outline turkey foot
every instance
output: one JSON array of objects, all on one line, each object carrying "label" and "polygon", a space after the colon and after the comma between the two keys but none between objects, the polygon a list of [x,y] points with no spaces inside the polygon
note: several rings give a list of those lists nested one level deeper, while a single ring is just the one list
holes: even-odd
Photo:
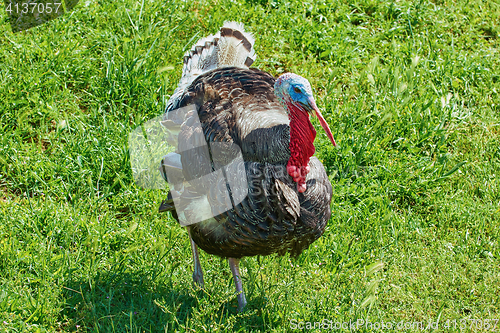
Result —
[{"label": "turkey foot", "polygon": [[228,258],[228,262],[235,282],[237,296],[238,304],[238,312],[242,312],[245,307],[247,303],[243,289],[242,285],[241,274],[240,276],[239,265],[240,259],[232,258]]}]

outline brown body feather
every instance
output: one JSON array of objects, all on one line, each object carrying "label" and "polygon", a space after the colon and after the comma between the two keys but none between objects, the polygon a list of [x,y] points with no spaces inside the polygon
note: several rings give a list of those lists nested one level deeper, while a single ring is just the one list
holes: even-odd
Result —
[{"label": "brown body feather", "polygon": [[[286,164],[290,156],[290,131],[287,111],[281,105],[274,94],[275,77],[256,69],[246,69],[234,67],[225,67],[208,72],[196,78],[177,101],[170,104],[168,111],[190,105],[195,106],[202,128],[196,128],[194,120],[184,119],[179,136],[179,151],[186,152],[181,155],[183,173],[188,180],[203,176],[207,171],[203,166],[209,166],[209,171],[217,169],[231,160],[231,156],[214,156],[209,152],[204,154],[192,149],[194,142],[202,137],[208,144],[220,142],[237,145],[241,149],[244,165],[242,177],[246,177],[248,185],[248,194],[243,201],[227,211],[222,211],[213,218],[190,226],[191,237],[198,246],[208,253],[224,257],[239,258],[247,256],[289,253],[296,257],[322,234],[331,215],[330,206],[332,189],[323,166],[314,156],[309,164],[311,170],[307,177],[307,190],[303,193],[297,192],[296,184],[287,173]],[[210,187],[227,186],[223,184],[211,184],[208,188],[200,189],[208,192],[207,199],[213,207],[217,207],[217,195],[211,196]],[[178,217],[170,197],[159,210],[169,210]],[[192,195],[197,196],[196,189]]]}]

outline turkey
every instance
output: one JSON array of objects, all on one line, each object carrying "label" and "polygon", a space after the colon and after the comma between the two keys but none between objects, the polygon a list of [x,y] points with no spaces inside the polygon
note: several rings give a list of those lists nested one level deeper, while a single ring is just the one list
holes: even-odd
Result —
[{"label": "turkey", "polygon": [[308,116],[316,115],[332,144],[336,145],[331,131],[316,105],[309,82],[303,77],[290,73],[283,74],[277,78],[256,68],[249,68],[256,56],[253,49],[254,39],[239,23],[226,22],[217,34],[201,39],[185,54],[182,77],[177,88],[168,102],[162,123],[168,134],[167,140],[174,149],[161,160],[160,171],[170,187],[167,199],[160,204],[159,212],[170,211],[175,219],[187,228],[193,254],[194,269],[193,281],[203,288],[204,283],[198,247],[210,254],[227,258],[235,282],[239,312],[247,305],[238,264],[242,257],[288,253],[294,258],[321,236],[331,215],[332,188],[323,165],[314,155],[315,149],[313,144],[316,132]]}]

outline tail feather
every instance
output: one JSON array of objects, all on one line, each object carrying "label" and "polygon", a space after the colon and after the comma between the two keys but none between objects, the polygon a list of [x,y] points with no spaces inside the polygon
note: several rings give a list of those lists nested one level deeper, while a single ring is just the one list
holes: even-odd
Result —
[{"label": "tail feather", "polygon": [[245,32],[243,25],[236,22],[226,22],[220,31],[221,38],[219,42],[218,62],[219,67],[228,66],[249,67],[255,59],[255,54],[253,47],[255,40],[250,33]]},{"label": "tail feather", "polygon": [[253,63],[256,57],[253,47],[255,40],[251,34],[245,31],[243,25],[236,22],[225,22],[220,31],[215,34],[201,39],[188,51],[184,54],[184,64],[182,77],[178,87],[182,89],[190,85],[197,76],[217,68],[228,66],[247,68]]},{"label": "tail feather", "polygon": [[[186,88],[200,75],[212,70],[222,67],[231,66],[246,68],[250,67],[254,61],[256,57],[253,47],[255,40],[252,34],[245,31],[242,24],[235,22],[225,22],[220,31],[213,35],[200,39],[190,50],[185,53],[183,61],[183,72],[178,86],[169,100],[166,107],[166,112],[163,118],[169,120],[169,111],[173,110],[177,108]],[[168,126],[165,126],[175,140],[178,133],[174,130],[170,131]],[[164,125],[169,125],[167,121]]]}]

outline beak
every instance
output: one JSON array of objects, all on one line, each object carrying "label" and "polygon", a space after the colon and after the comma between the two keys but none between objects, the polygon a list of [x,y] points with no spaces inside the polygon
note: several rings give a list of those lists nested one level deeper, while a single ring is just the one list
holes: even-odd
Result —
[{"label": "beak", "polygon": [[334,147],[337,145],[334,139],[331,131],[328,125],[317,106],[313,97],[309,97],[308,99],[308,103],[307,107],[311,113],[314,111],[321,125],[325,131],[328,137],[332,143]]}]

